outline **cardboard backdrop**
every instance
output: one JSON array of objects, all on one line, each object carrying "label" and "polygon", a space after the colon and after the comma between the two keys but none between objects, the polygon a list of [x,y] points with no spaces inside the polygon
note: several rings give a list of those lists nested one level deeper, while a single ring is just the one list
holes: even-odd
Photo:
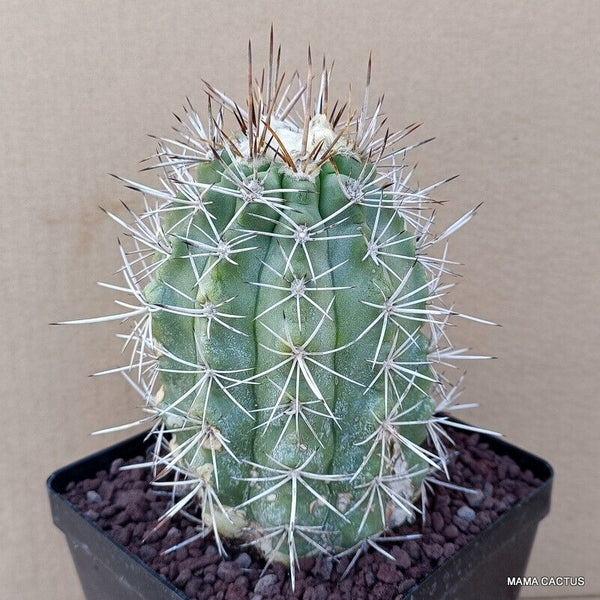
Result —
[{"label": "cardboard backdrop", "polygon": [[307,43],[312,43],[313,56],[335,58],[334,89],[345,96],[348,83],[362,90],[369,51],[373,53],[373,95],[383,92],[390,125],[396,129],[418,120],[425,123],[412,139],[437,138],[414,154],[422,186],[458,173],[460,177],[437,194],[447,203],[439,211],[440,226],[484,201],[476,219],[452,239],[451,256],[464,264],[453,298],[459,310],[501,323],[501,328],[461,322],[453,333],[456,344],[499,359],[469,364],[463,400],[482,404],[465,418],[505,434],[507,439],[547,458],[557,470],[552,513],[541,525],[528,574],[585,576],[585,588],[524,588],[522,597],[600,595],[597,561],[600,546],[598,473],[599,419],[597,378],[600,325],[600,205],[598,196],[600,65],[597,54],[600,8],[597,2],[408,2],[200,2],[25,2],[6,0],[0,4],[0,130],[2,307],[1,311],[4,457],[0,464],[3,487],[0,579],[7,598],[82,598],[64,539],[51,523],[43,481],[52,470],[125,436],[92,437],[91,431],[137,419],[139,399],[121,378],[87,378],[88,374],[120,364],[119,345],[111,326],[49,327],[49,322],[116,312],[111,293],[94,285],[99,280],[116,282],[118,228],[97,207],[119,210],[120,199],[135,204],[139,199],[107,174],[114,173],[152,183],[152,175],[138,173],[139,161],[155,151],[148,133],[167,135],[187,95],[199,108],[204,106],[203,78],[244,101],[247,38],[253,38],[256,63],[266,57],[268,30],[273,22],[288,71],[304,68]]}]

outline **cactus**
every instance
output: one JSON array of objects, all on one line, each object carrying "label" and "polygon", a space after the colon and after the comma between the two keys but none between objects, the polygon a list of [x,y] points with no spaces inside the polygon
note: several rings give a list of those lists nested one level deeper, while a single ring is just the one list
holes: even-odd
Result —
[{"label": "cactus", "polygon": [[[431,234],[434,202],[428,194],[444,181],[423,189],[412,189],[405,156],[416,145],[401,145],[417,124],[395,133],[384,131],[380,99],[369,113],[370,58],[364,102],[356,113],[349,103],[329,102],[330,70],[324,64],[314,96],[310,49],[306,82],[296,75],[287,85],[271,40],[269,61],[258,82],[254,79],[250,47],[249,91],[243,107],[207,83],[208,122],[205,127],[190,103],[174,139],[159,139],[158,165],[164,171],[161,190],[123,180],[145,196],[144,210],[129,223],[111,214],[126,229],[133,245],[121,250],[126,287],[111,286],[134,297],[124,313],[107,317],[136,321],[126,338],[132,349],[132,362],[121,370],[143,395],[164,450],[156,453],[157,475],[174,474],[175,500],[166,518],[193,502],[201,508],[204,529],[213,532],[222,550],[221,538],[239,538],[261,550],[267,558],[294,565],[304,555],[358,548],[367,543],[376,547],[380,534],[420,513],[419,498],[433,471],[444,470],[446,456],[439,412],[453,401],[457,389],[435,366],[465,355],[450,345],[444,327],[455,312],[442,302],[449,285],[441,281],[451,271],[444,240],[474,214],[473,210],[441,234]],[[234,116],[239,133],[227,133],[224,120]],[[438,241],[444,249],[440,258],[429,253]]]}]

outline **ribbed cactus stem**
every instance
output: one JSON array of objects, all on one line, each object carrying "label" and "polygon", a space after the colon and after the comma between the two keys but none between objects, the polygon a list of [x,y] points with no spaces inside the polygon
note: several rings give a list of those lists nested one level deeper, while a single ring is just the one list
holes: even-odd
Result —
[{"label": "ribbed cactus stem", "polygon": [[[383,201],[376,179],[376,166],[348,153],[335,153],[311,176],[293,172],[277,161],[218,161],[197,169],[195,186],[201,191],[197,210],[173,201],[164,225],[172,246],[172,256],[157,270],[145,291],[146,299],[155,309],[152,316],[153,334],[164,352],[159,361],[164,393],[157,407],[174,433],[172,456],[188,470],[198,475],[219,500],[210,517],[224,533],[242,535],[241,525],[262,530],[318,532],[323,545],[346,547],[412,515],[412,501],[427,470],[424,451],[415,451],[425,437],[425,424],[435,408],[427,393],[433,379],[427,362],[428,340],[420,333],[428,286],[423,267],[416,261],[414,237],[405,232],[404,221],[392,205]],[[323,140],[333,143],[332,129],[319,114],[307,140],[313,148]],[[304,554],[311,550],[308,533],[293,550]],[[402,421],[422,423],[402,429]],[[267,537],[264,548],[275,547]],[[289,548],[276,549],[284,557]]]},{"label": "ribbed cactus stem", "polygon": [[[301,82],[298,92],[284,86],[271,50],[268,74],[260,84],[252,82],[246,110],[209,85],[209,125],[206,129],[190,105],[180,140],[163,140],[159,152],[165,190],[126,183],[157,200],[127,226],[135,248],[122,252],[127,289],[141,305],[125,315],[137,318],[130,339],[139,379],[137,385],[169,446],[157,458],[160,474],[174,473],[180,497],[166,516],[197,500],[205,524],[218,538],[240,538],[259,547],[269,559],[293,563],[312,552],[336,552],[374,542],[383,531],[414,517],[421,488],[433,470],[444,470],[445,454],[436,410],[447,407],[456,394],[453,386],[433,365],[465,354],[450,347],[444,327],[455,312],[441,300],[449,286],[440,281],[449,271],[445,251],[436,259],[429,249],[469,220],[473,211],[436,237],[429,231],[434,220],[428,190],[413,190],[407,185],[412,172],[403,161],[409,148],[397,144],[416,127],[381,135],[381,100],[368,116],[368,85],[361,113],[329,100],[329,70],[323,69],[317,96]],[[223,132],[225,112],[233,114],[241,130],[235,135]],[[435,452],[422,446],[428,437]],[[305,112],[294,117],[300,104]]]}]

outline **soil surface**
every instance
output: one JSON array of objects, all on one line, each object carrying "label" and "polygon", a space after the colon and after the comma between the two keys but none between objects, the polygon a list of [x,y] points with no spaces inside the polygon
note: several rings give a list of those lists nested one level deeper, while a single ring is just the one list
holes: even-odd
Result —
[{"label": "soil surface", "polygon": [[69,484],[65,496],[79,511],[180,589],[192,600],[368,600],[401,600],[406,592],[509,508],[542,483],[529,471],[522,471],[511,458],[496,455],[477,435],[452,431],[455,452],[449,466],[452,484],[475,490],[469,493],[438,485],[429,496],[425,524],[419,517],[414,524],[402,526],[389,534],[395,536],[415,534],[422,537],[405,541],[381,543],[381,547],[394,557],[393,561],[370,548],[362,553],[346,576],[342,577],[352,560],[351,556],[333,560],[327,558],[303,559],[297,574],[294,592],[286,567],[276,564],[264,570],[264,562],[250,550],[244,552],[235,547],[227,548],[229,557],[220,557],[212,536],[200,538],[166,555],[164,551],[197,534],[196,526],[182,515],[178,515],[156,530],[157,520],[167,509],[170,496],[158,494],[150,484],[150,471],[145,468],[121,470],[122,465],[141,463],[147,459],[142,456],[126,463],[121,459],[115,460],[108,471],[99,471],[95,478]]}]

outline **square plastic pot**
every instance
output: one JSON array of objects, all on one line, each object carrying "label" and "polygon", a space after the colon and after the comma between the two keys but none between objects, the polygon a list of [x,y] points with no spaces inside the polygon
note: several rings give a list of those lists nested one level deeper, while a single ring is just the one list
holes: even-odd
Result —
[{"label": "square plastic pot", "polygon": [[[507,577],[519,577],[524,575],[538,524],[549,512],[553,471],[547,462],[498,438],[487,436],[481,436],[497,454],[510,456],[523,470],[529,469],[543,483],[445,561],[432,573],[404,594],[407,600],[506,600],[518,598],[519,587],[507,585]],[[54,523],[65,535],[87,600],[188,600],[187,596],[110,537],[93,522],[82,515],[62,496],[69,482],[94,477],[98,470],[108,469],[115,458],[129,459],[144,454],[146,447],[144,442],[145,434],[141,434],[56,471],[46,480]]]}]

